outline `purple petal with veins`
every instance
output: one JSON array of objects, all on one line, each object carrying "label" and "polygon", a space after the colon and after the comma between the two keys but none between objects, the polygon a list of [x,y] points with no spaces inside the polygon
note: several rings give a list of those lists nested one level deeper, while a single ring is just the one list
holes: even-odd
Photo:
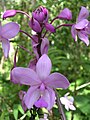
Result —
[{"label": "purple petal with veins", "polygon": [[75,24],[74,28],[75,26],[75,28],[80,30],[81,29],[85,28],[89,23],[90,22],[86,19],[83,19],[83,20]]},{"label": "purple petal with veins", "polygon": [[89,45],[89,41],[88,36],[84,30],[83,30],[79,32],[78,33],[78,37],[88,46]]},{"label": "purple petal with veins", "polygon": [[10,44],[9,40],[5,39],[2,39],[2,46],[4,54],[4,57],[7,58],[9,53],[10,48]]},{"label": "purple petal with veins", "polygon": [[9,23],[8,23],[3,26],[2,27],[1,35],[3,38],[10,39],[16,36],[18,33],[20,29],[19,25],[17,23],[11,22]]},{"label": "purple petal with veins", "polygon": [[87,10],[88,9],[82,6],[78,17],[77,22],[79,22],[84,19],[88,19],[86,18],[89,17],[89,11]]},{"label": "purple petal with veins", "polygon": [[38,101],[35,102],[35,106],[39,108],[45,107],[46,109],[48,106],[48,105],[46,101],[41,97]]}]

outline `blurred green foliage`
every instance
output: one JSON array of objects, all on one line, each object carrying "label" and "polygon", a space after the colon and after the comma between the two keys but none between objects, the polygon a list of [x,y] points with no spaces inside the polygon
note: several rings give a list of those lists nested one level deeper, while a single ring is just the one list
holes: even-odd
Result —
[{"label": "blurred green foliage", "polygon": [[[65,90],[58,89],[59,97],[64,96],[64,94],[68,92],[74,97],[75,101],[76,111],[72,112],[73,111],[67,111],[64,109],[67,119],[68,120],[90,120],[90,46],[87,47],[83,42],[78,39],[77,43],[74,42],[71,35],[70,28],[66,27],[61,27],[63,28],[58,29],[55,34],[52,34],[49,38],[50,44],[49,55],[52,61],[53,67],[52,72],[57,71],[65,75],[69,80],[71,84],[69,88]],[[31,115],[30,110],[25,113],[24,112],[20,104],[22,104],[21,103],[18,96],[18,92],[21,90],[27,90],[26,86],[22,86],[16,85],[10,82],[10,71],[13,66],[13,59],[16,48],[17,50],[17,45],[19,44],[25,47],[32,52],[31,42],[29,38],[23,34],[19,33],[18,36],[13,39],[12,40],[11,46],[13,46],[11,49],[10,53],[9,57],[10,56],[8,60],[4,60],[2,50],[0,45],[0,99],[0,120],[29,120],[29,119]],[[0,0],[0,14],[2,15],[5,10],[10,9],[17,9],[22,10],[26,12],[31,15],[31,12],[36,8],[41,5],[45,6],[49,11],[50,15],[50,19],[48,20],[52,20],[56,15],[58,15],[61,10],[66,7],[70,9],[72,9],[71,10],[73,14],[73,20],[71,21],[66,21],[62,20],[62,21],[58,20],[53,23],[54,26],[58,26],[59,24],[66,23],[75,23],[77,15],[78,15],[80,8],[80,6],[84,6],[88,8],[89,12],[90,10],[90,0],[52,0],[4,0]],[[4,21],[0,18],[3,24],[12,21],[16,22],[21,25],[21,29],[29,33],[31,32],[31,30],[28,26],[28,21],[29,21],[27,17],[20,14],[17,14],[14,18],[9,18]],[[25,51],[19,48],[17,63],[17,66],[21,66],[26,67],[29,63],[29,61],[34,57],[32,56],[31,56]],[[49,115],[49,119],[52,120],[59,120],[60,117],[57,106],[55,107],[54,107],[52,111],[53,113],[53,118],[52,115]],[[36,116],[36,120],[39,120],[38,116]]]}]

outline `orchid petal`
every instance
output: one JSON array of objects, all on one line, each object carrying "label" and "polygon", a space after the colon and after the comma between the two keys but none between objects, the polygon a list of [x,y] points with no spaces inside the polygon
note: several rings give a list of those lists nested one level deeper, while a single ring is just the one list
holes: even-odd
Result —
[{"label": "orchid petal", "polygon": [[74,24],[71,28],[71,33],[74,40],[77,41],[77,29],[76,31],[75,26]]},{"label": "orchid petal", "polygon": [[70,10],[67,8],[65,8],[65,9],[61,11],[61,12],[58,16],[58,18],[62,19],[71,20],[72,18],[72,14],[71,10]]},{"label": "orchid petal", "polygon": [[65,89],[68,88],[69,84],[70,84],[66,77],[63,75],[59,73],[52,73],[52,74],[48,76],[46,81],[45,82],[46,85],[52,88],[61,88]]},{"label": "orchid petal", "polygon": [[21,104],[24,111],[25,113],[27,109],[27,107],[24,102],[23,100],[22,100]]},{"label": "orchid petal", "polygon": [[19,97],[22,102],[21,103],[23,110],[26,111],[27,109],[27,108],[23,100],[24,96],[26,93],[25,91],[20,91],[19,93]]},{"label": "orchid petal", "polygon": [[43,54],[38,61],[36,65],[36,71],[38,75],[41,80],[45,80],[48,76],[50,73],[52,65],[51,62],[50,58],[45,54]]},{"label": "orchid petal", "polygon": [[78,21],[77,19],[78,22],[82,20],[87,18],[89,16],[89,12],[86,8],[82,6],[78,17]]},{"label": "orchid petal", "polygon": [[86,31],[81,30],[83,31],[78,32],[78,36],[80,40],[81,39],[87,46],[89,45],[89,41],[88,36],[85,32]]},{"label": "orchid petal", "polygon": [[31,85],[37,85],[41,82],[40,81],[36,73],[34,72],[36,71],[31,70],[33,69],[20,67],[15,67],[11,72],[11,81],[16,84],[19,83],[20,84],[29,85],[33,86]]},{"label": "orchid petal", "polygon": [[26,93],[26,91],[22,91],[22,89],[19,93],[19,96],[20,100],[23,100],[23,98]]},{"label": "orchid petal", "polygon": [[46,101],[41,97],[38,101],[35,102],[35,106],[39,108],[46,107],[48,107],[48,105]]},{"label": "orchid petal", "polygon": [[48,39],[47,38],[43,38],[42,40],[41,47],[41,54],[47,54],[48,53],[49,43]]},{"label": "orchid petal", "polygon": [[76,108],[72,105],[71,105],[68,107],[72,110],[76,110]]},{"label": "orchid petal", "polygon": [[69,97],[71,98],[68,98],[70,102],[74,103],[72,102],[74,102],[74,98],[73,97]]},{"label": "orchid petal", "polygon": [[90,34],[90,22],[89,22],[87,27],[85,27],[85,30],[87,34]]},{"label": "orchid petal", "polygon": [[20,29],[18,24],[14,22],[9,22],[11,23],[8,23],[3,26],[2,27],[2,32],[1,30],[2,36],[3,38],[10,39],[16,36],[18,33]]},{"label": "orchid petal", "polygon": [[48,105],[47,109],[50,110],[53,106],[55,102],[55,92],[50,88],[48,86],[44,93],[42,97],[47,103]]},{"label": "orchid petal", "polygon": [[68,101],[66,97],[61,97],[60,100],[63,105],[66,105],[64,104],[68,103]]},{"label": "orchid petal", "polygon": [[65,108],[68,112],[69,110],[69,106],[67,105],[65,105]]},{"label": "orchid petal", "polygon": [[6,39],[2,39],[2,46],[5,58],[7,58],[9,53],[10,48],[10,44],[9,40]]},{"label": "orchid petal", "polygon": [[47,30],[53,33],[56,32],[56,31],[53,25],[48,23],[45,23],[45,26],[46,30]]},{"label": "orchid petal", "polygon": [[33,18],[32,17],[29,23],[29,26],[36,32],[41,32],[41,28],[39,22]]},{"label": "orchid petal", "polygon": [[33,35],[32,38],[35,40],[32,40],[32,44],[33,50],[35,54],[37,59],[39,59],[39,55],[37,50],[38,42],[38,36],[37,35]]},{"label": "orchid petal", "polygon": [[36,101],[39,99],[40,95],[40,90],[36,87],[38,86],[33,86],[32,88],[31,86],[24,97],[24,99],[23,99],[28,109],[32,108]]},{"label": "orchid petal", "polygon": [[28,66],[29,68],[34,70],[35,71],[36,71],[36,67],[37,59],[33,59],[35,60],[31,60]]},{"label": "orchid petal", "polygon": [[85,28],[89,23],[90,22],[86,19],[81,20],[83,21],[78,22],[75,26],[75,28],[80,30],[81,29]]}]

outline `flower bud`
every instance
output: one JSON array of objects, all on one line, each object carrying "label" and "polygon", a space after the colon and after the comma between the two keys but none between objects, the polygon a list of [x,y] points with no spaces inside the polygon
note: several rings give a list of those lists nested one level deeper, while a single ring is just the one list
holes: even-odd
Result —
[{"label": "flower bud", "polygon": [[38,8],[33,12],[32,13],[33,18],[37,20],[38,22],[43,23],[47,22],[48,20],[48,10],[44,7],[41,6]]},{"label": "flower bud", "polygon": [[58,16],[59,19],[71,20],[72,18],[72,13],[68,8],[64,8],[66,9],[62,10]]},{"label": "flower bud", "polygon": [[44,55],[42,54],[47,54],[48,53],[49,45],[49,40],[47,38],[43,38],[42,41],[41,46],[40,50],[41,48],[41,54]]},{"label": "flower bud", "polygon": [[56,31],[53,25],[48,23],[46,23],[45,26],[46,30],[50,31],[52,33],[56,32]]},{"label": "flower bud", "polygon": [[16,10],[6,10],[8,11],[4,12],[3,17],[3,19],[5,19],[9,17],[12,17],[16,15]]},{"label": "flower bud", "polygon": [[29,23],[29,26],[36,32],[41,32],[41,27],[38,21],[33,18],[32,17]]}]

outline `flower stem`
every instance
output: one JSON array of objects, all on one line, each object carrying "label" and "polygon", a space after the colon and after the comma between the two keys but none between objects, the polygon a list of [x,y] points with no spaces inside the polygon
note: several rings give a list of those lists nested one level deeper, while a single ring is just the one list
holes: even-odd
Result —
[{"label": "flower stem", "polygon": [[70,27],[74,24],[62,24],[58,26],[54,29],[57,29],[63,26],[68,27]]},{"label": "flower stem", "polygon": [[59,18],[57,17],[55,17],[55,18],[51,20],[50,24],[51,24],[57,19]]},{"label": "flower stem", "polygon": [[21,32],[25,34],[29,37],[36,43],[36,42],[31,35],[30,35],[26,32],[22,30],[18,31]]},{"label": "flower stem", "polygon": [[25,14],[29,19],[31,17],[25,12],[24,11],[16,10],[17,13]]},{"label": "flower stem", "polygon": [[31,56],[32,54],[29,50],[24,47],[20,45],[18,45],[19,47],[20,48],[24,50],[30,54]]},{"label": "flower stem", "polygon": [[56,95],[57,103],[60,115],[61,115],[61,120],[66,120],[66,119],[62,106],[60,99],[56,90],[55,88],[54,90]]}]

